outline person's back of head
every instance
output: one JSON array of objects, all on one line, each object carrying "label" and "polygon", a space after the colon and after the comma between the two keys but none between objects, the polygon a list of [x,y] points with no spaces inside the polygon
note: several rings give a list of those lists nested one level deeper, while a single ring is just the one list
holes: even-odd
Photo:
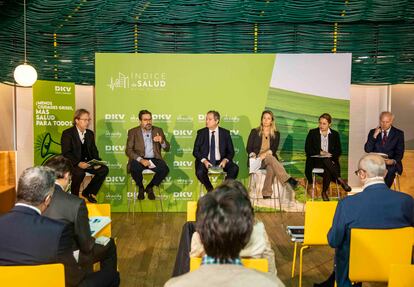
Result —
[{"label": "person's back of head", "polygon": [[359,170],[361,170],[365,172],[367,176],[367,178],[384,177],[387,171],[386,168],[385,160],[379,155],[373,154],[367,154],[360,159],[358,166]]},{"label": "person's back of head", "polygon": [[18,181],[17,194],[17,203],[23,203],[40,208],[42,213],[49,203],[54,190],[55,178],[55,174],[53,170],[47,167],[39,166],[41,167],[34,167],[28,168],[24,170]]},{"label": "person's back of head", "polygon": [[221,260],[238,258],[240,252],[248,242],[253,229],[254,221],[253,210],[245,188],[241,184],[236,181],[226,181],[213,192],[208,193],[199,200],[197,210],[197,219],[196,228],[199,234],[207,255]]},{"label": "person's back of head", "polygon": [[66,173],[72,174],[72,170],[73,168],[70,160],[61,155],[59,155],[53,157],[46,162],[44,166],[51,168],[55,172],[57,180],[58,179],[64,178]]}]

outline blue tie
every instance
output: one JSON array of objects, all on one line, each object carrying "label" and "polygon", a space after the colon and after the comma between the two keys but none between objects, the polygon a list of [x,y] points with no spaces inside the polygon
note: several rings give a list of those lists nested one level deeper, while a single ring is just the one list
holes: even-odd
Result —
[{"label": "blue tie", "polygon": [[212,131],[210,146],[210,164],[211,162],[214,166],[216,161],[215,150],[215,134],[214,136],[215,131]]}]

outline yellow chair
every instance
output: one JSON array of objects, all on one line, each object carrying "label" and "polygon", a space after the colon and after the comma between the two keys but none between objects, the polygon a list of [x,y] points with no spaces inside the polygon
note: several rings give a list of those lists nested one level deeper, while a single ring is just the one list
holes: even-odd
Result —
[{"label": "yellow chair", "polygon": [[392,264],[390,268],[389,279],[388,287],[410,287],[414,286],[414,265],[404,264]]},{"label": "yellow chair", "polygon": [[384,229],[351,229],[351,237],[349,267],[349,277],[352,282],[388,282],[391,264],[411,264],[412,250],[414,243],[414,227],[404,227],[406,228]]},{"label": "yellow chair", "polygon": [[[331,228],[337,204],[336,201],[323,202],[309,201],[306,204],[306,208],[304,230],[304,240],[302,246],[300,250],[299,281],[299,286],[302,287],[302,278],[303,256],[303,250],[304,250],[313,246],[319,246],[328,245],[327,235],[330,228]],[[297,248],[298,242],[295,242],[291,276],[293,279],[295,269],[297,252]]]},{"label": "yellow chair", "polygon": [[20,286],[43,287],[65,287],[65,283],[64,268],[63,264],[45,264],[43,265],[21,266],[0,266],[0,280],[1,286]]},{"label": "yellow chair", "polygon": [[[104,216],[111,217],[111,208],[110,204],[89,204],[88,202],[87,207],[88,211],[88,215],[89,217],[98,216]],[[106,226],[99,232],[95,235],[95,239],[101,236],[111,237],[111,223],[110,223]]]},{"label": "yellow chair", "polygon": [[[263,272],[268,272],[268,263],[267,259],[263,258],[242,258],[241,260],[244,267],[251,269],[254,269]],[[192,271],[197,270],[200,266],[202,261],[202,257],[191,257],[190,260],[190,271]]]},{"label": "yellow chair", "polygon": [[187,221],[196,221],[196,216],[197,202],[195,201],[188,201],[187,204]]}]

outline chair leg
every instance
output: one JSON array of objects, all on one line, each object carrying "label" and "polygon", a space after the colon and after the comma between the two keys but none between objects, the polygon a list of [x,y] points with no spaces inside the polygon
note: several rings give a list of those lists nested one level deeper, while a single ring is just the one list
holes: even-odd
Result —
[{"label": "chair leg", "polygon": [[312,187],[312,201],[314,201],[315,194],[316,184],[316,175],[314,172],[312,175],[313,180]]},{"label": "chair leg", "polygon": [[161,186],[159,186],[158,189],[159,193],[159,197],[161,209],[162,214],[164,214],[163,206],[163,202],[162,193]]},{"label": "chair leg", "polygon": [[339,184],[338,186],[338,181],[337,180],[335,181],[337,194],[338,202],[341,198],[340,195]]},{"label": "chair leg", "polygon": [[291,278],[295,277],[294,276],[296,262],[297,252],[297,247],[298,243],[296,241],[294,244],[294,250],[292,263],[291,274]]},{"label": "chair leg", "polygon": [[299,270],[299,287],[302,287],[302,279],[303,263],[303,253],[304,249],[306,249],[310,247],[306,245],[307,246],[302,246],[300,250],[300,261],[299,265],[300,263]]}]

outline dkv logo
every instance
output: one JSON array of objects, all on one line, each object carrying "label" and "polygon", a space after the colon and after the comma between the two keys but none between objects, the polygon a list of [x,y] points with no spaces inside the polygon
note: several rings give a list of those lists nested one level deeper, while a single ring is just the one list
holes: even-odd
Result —
[{"label": "dkv logo", "polygon": [[125,182],[126,177],[124,176],[109,176],[107,177],[106,178],[106,183],[110,184],[114,184],[116,185],[120,184],[124,184]]},{"label": "dkv logo", "polygon": [[125,122],[125,114],[105,114],[104,116],[104,120],[107,122]]},{"label": "dkv logo", "polygon": [[70,94],[71,92],[72,87],[62,86],[55,86],[55,93],[58,94]]},{"label": "dkv logo", "polygon": [[105,152],[108,153],[123,153],[125,149],[125,145],[105,145]]},{"label": "dkv logo", "polygon": [[173,135],[178,138],[191,138],[193,133],[193,130],[179,130],[175,129],[177,130],[173,130]]},{"label": "dkv logo", "polygon": [[174,161],[173,164],[174,168],[177,169],[181,168],[182,169],[191,169],[193,165],[193,161]]},{"label": "dkv logo", "polygon": [[152,119],[153,121],[162,122],[171,122],[172,115],[170,114],[152,114]]},{"label": "dkv logo", "polygon": [[181,192],[174,192],[173,195],[174,198],[178,198],[179,199],[184,198],[189,199],[187,198],[192,198],[193,193],[191,192],[187,192],[183,191]]}]

